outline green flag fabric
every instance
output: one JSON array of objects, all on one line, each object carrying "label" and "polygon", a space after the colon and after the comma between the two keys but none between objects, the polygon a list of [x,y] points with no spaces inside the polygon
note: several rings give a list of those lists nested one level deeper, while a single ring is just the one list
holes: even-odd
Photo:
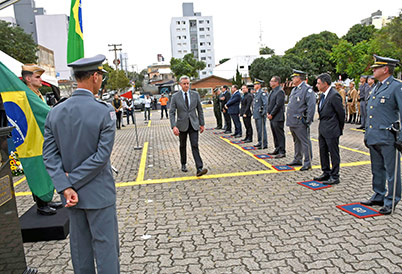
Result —
[{"label": "green flag fabric", "polygon": [[70,63],[84,57],[84,50],[82,21],[81,0],[71,0],[71,6],[69,22],[68,40],[67,49],[67,63]]},{"label": "green flag fabric", "polygon": [[47,115],[51,108],[46,104],[31,90],[13,73],[0,61],[0,91],[7,117],[9,126],[15,126],[12,132],[12,137],[18,154],[29,186],[32,192],[42,200],[47,202],[51,201],[54,191],[54,186],[50,177],[47,172],[43,161],[42,150],[44,139],[44,126]]}]

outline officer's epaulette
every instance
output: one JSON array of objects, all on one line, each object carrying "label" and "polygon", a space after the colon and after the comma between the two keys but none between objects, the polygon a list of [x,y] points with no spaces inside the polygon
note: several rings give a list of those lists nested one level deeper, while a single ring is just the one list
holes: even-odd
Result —
[{"label": "officer's epaulette", "polygon": [[70,98],[62,97],[61,97],[59,101],[52,107],[54,107],[64,102],[68,99]]},{"label": "officer's epaulette", "polygon": [[394,78],[395,80],[401,83],[402,83],[402,80],[400,79]]},{"label": "officer's epaulette", "polygon": [[105,106],[109,106],[109,103],[106,102],[98,98],[95,98],[95,102],[96,101],[105,105]]}]

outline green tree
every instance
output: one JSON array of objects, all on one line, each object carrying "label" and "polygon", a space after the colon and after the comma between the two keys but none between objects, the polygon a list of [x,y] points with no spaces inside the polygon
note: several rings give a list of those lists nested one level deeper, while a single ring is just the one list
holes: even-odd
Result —
[{"label": "green tree", "polygon": [[274,55],[275,53],[274,49],[272,49],[268,47],[263,47],[265,48],[260,48],[259,50],[259,54],[262,55]]},{"label": "green tree", "polygon": [[372,39],[374,37],[374,33],[376,32],[375,28],[373,25],[367,26],[360,24],[356,24],[349,29],[348,33],[344,36],[341,38],[343,39],[354,45],[355,45],[360,42],[364,41],[368,41]]},{"label": "green tree", "polygon": [[302,56],[303,60],[309,60],[309,70],[305,71],[310,75],[317,75],[324,72],[328,72],[334,75],[335,69],[335,63],[331,59],[332,47],[338,44],[339,40],[336,34],[328,31],[324,31],[318,34],[313,34],[303,38],[297,42],[295,46],[285,52],[285,56],[291,54],[298,56]]},{"label": "green tree", "polygon": [[229,58],[224,58],[220,60],[219,63],[220,64],[222,64],[231,59]]},{"label": "green tree", "polygon": [[172,72],[173,72],[177,80],[178,80],[181,76],[186,75],[193,78],[197,78],[198,77],[198,73],[199,71],[204,69],[206,65],[205,62],[197,60],[192,53],[185,55],[182,59],[178,58],[172,58],[170,62]]},{"label": "green tree", "polygon": [[125,72],[122,70],[114,70],[110,72],[108,76],[109,77],[106,86],[106,88],[112,90],[116,90],[121,91],[121,90],[130,86],[129,84],[130,80],[126,77]]},{"label": "green tree", "polygon": [[239,71],[238,66],[236,70],[236,75],[233,77],[232,82],[233,85],[237,85],[240,88],[244,83],[241,73]]},{"label": "green tree", "polygon": [[0,50],[4,52],[22,63],[37,63],[37,58],[36,53],[38,50],[37,46],[32,38],[32,36],[25,33],[22,28],[18,27],[13,27],[10,23],[0,20]]}]

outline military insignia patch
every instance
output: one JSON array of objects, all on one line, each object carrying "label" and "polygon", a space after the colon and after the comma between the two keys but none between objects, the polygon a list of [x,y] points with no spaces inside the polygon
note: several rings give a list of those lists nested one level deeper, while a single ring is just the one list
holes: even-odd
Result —
[{"label": "military insignia patch", "polygon": [[117,120],[116,114],[115,111],[111,111],[110,114],[111,120]]},{"label": "military insignia patch", "polygon": [[310,89],[308,89],[308,92],[311,93],[313,91],[310,87]]}]

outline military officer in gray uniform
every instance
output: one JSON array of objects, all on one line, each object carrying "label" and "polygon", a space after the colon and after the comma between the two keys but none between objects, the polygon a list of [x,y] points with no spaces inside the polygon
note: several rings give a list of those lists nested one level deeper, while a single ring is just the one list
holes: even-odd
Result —
[{"label": "military officer in gray uniform", "polygon": [[[379,212],[384,215],[391,214],[394,192],[395,188],[395,207],[401,198],[401,185],[400,162],[396,149],[402,151],[402,136],[399,132],[400,117],[402,110],[402,83],[392,77],[395,67],[400,61],[394,59],[382,57],[374,55],[376,61],[372,67],[374,76],[378,81],[377,85],[371,93],[368,101],[366,129],[364,140],[366,145],[370,151],[372,175],[372,185],[374,194],[369,200],[360,203],[371,206],[376,205],[383,206]],[[388,182],[388,190],[385,184]],[[395,166],[397,169],[395,173]]]},{"label": "military officer in gray uniform", "polygon": [[255,120],[258,138],[258,143],[254,147],[261,149],[266,149],[268,146],[267,138],[266,123],[267,108],[268,102],[268,97],[267,93],[262,90],[261,85],[265,82],[262,80],[256,79],[254,83],[254,88],[256,92],[254,96],[253,107],[253,116]]},{"label": "military officer in gray uniform", "polygon": [[[316,100],[315,95],[311,87],[305,83],[306,73],[299,70],[293,70],[292,81],[295,86],[291,92],[287,108],[286,119],[286,124],[289,128],[293,137],[295,154],[292,162],[287,165],[292,166],[302,166],[301,171],[309,170],[311,167],[312,152],[309,127],[313,121]],[[304,164],[302,162],[304,154]]]},{"label": "military officer in gray uniform", "polygon": [[116,126],[116,117],[114,108],[108,103],[95,99],[94,95],[98,93],[102,82],[104,72],[102,63],[105,59],[105,55],[98,55],[91,58],[83,58],[67,65],[73,68],[75,78],[78,84],[71,98],[53,108],[48,114],[45,125],[43,156],[47,170],[52,179],[56,189],[69,213],[70,225],[70,245],[73,268],[75,274],[96,274],[94,261],[96,259],[97,273],[111,274],[120,273],[119,266],[119,250],[118,227],[116,212],[116,193],[110,158],[114,142]]},{"label": "military officer in gray uniform", "polygon": [[359,94],[360,109],[361,121],[361,126],[356,129],[365,129],[366,115],[367,117],[366,106],[366,101],[365,99],[370,91],[370,87],[367,82],[368,76],[364,75],[362,75],[360,79]]}]

